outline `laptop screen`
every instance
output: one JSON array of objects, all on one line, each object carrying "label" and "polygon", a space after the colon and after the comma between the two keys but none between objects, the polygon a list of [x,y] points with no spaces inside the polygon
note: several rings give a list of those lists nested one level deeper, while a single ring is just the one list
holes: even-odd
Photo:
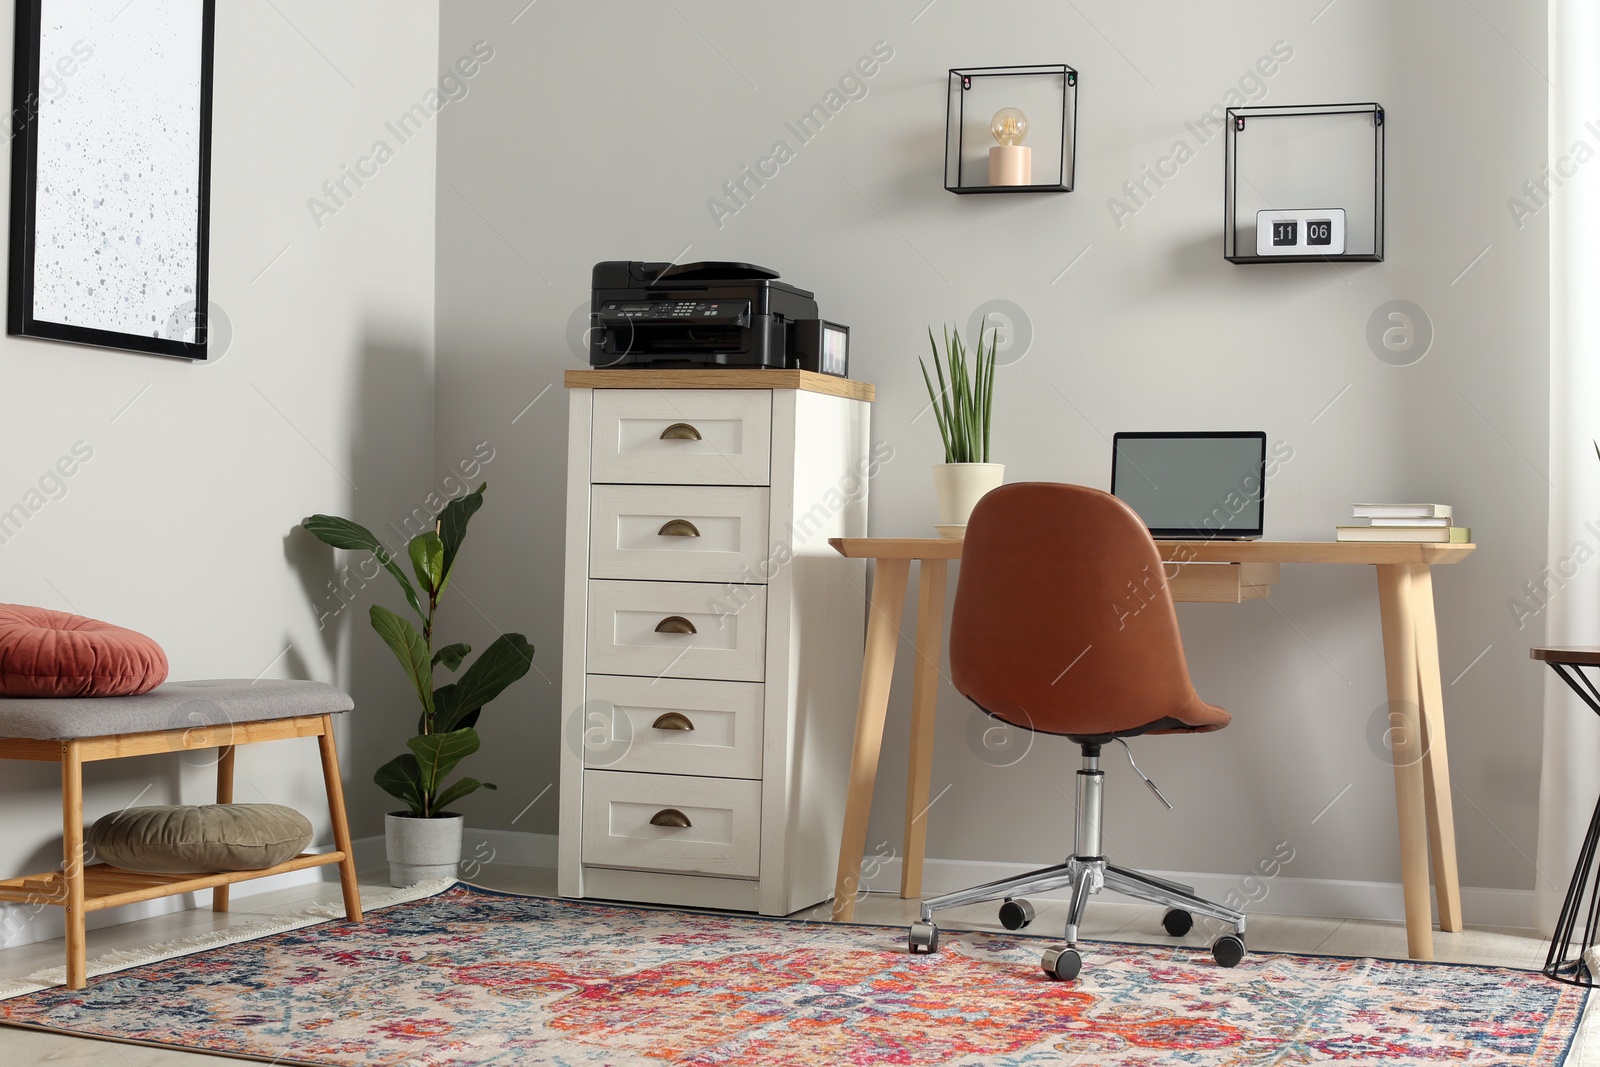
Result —
[{"label": "laptop screen", "polygon": [[1263,535],[1263,506],[1266,436],[1263,432],[1177,432],[1171,433],[1116,433],[1111,492],[1134,508],[1154,536],[1174,538],[1257,538]]}]

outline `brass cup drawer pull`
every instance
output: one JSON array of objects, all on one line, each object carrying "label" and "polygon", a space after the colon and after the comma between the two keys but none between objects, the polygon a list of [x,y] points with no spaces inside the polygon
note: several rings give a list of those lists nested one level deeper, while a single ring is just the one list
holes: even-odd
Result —
[{"label": "brass cup drawer pull", "polygon": [[691,820],[682,812],[673,808],[664,808],[654,814],[649,821],[651,825],[664,827],[681,828],[692,828]]},{"label": "brass cup drawer pull", "polygon": [[678,712],[666,712],[656,718],[652,724],[652,729],[679,731],[693,731],[695,728],[691,720],[686,716]]},{"label": "brass cup drawer pull", "polygon": [[657,633],[692,634],[698,633],[695,627],[688,619],[681,616],[673,615],[662,619],[654,628]]},{"label": "brass cup drawer pull", "polygon": [[673,519],[662,525],[658,531],[658,536],[693,537],[701,537],[700,532],[692,522],[684,519]]},{"label": "brass cup drawer pull", "polygon": [[694,426],[683,422],[678,422],[667,427],[660,435],[660,440],[687,440],[698,441],[702,440],[702,435]]}]

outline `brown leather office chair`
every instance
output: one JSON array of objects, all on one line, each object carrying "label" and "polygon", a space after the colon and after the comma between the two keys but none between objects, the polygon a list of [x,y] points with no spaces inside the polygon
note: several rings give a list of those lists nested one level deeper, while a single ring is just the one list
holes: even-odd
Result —
[{"label": "brown leather office chair", "polygon": [[1099,490],[1068,484],[1019,482],[984,495],[968,522],[950,633],[950,672],[955,687],[987,714],[1020,729],[1065,736],[1082,748],[1082,767],[1077,773],[1075,844],[1072,855],[1062,864],[926,900],[908,938],[912,953],[938,951],[934,909],[999,899],[1002,925],[1017,930],[1033,919],[1033,909],[1021,896],[1066,887],[1073,889],[1064,947],[1046,950],[1041,967],[1054,978],[1072,979],[1082,966],[1077,933],[1090,896],[1103,888],[1168,906],[1163,925],[1175,937],[1192,929],[1194,912],[1220,920],[1235,928],[1212,945],[1217,963],[1232,967],[1244,957],[1245,914],[1196,895],[1193,888],[1108,863],[1101,850],[1103,773],[1098,763],[1104,745],[1146,733],[1195,733],[1219,729],[1231,721],[1227,711],[1201,701],[1191,685],[1172,601],[1156,546],[1140,517],[1119,499]]}]

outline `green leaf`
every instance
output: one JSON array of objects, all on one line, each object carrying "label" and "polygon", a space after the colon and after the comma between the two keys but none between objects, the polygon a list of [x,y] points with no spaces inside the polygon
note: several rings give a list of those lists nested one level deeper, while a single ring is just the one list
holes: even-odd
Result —
[{"label": "green leaf", "polygon": [[[476,731],[470,728],[413,737],[406,743],[420,767],[421,782],[424,795],[430,797],[437,793],[441,782],[459,762],[479,749],[480,739]],[[437,813],[438,805],[432,804],[430,814]]]},{"label": "green leaf", "polygon": [[[451,730],[475,726],[482,710],[481,706],[467,709],[459,708],[456,703],[457,695],[460,691],[458,684],[450,683],[435,689],[434,693],[435,709],[432,732],[445,732]],[[419,716],[418,733],[429,732],[426,716]]]},{"label": "green leaf", "polygon": [[381,542],[365,527],[343,518],[321,514],[315,514],[304,519],[301,525],[316,537],[335,548],[355,550],[364,549],[376,552],[383,549]]},{"label": "green leaf", "polygon": [[956,411],[958,462],[971,462],[973,458],[971,414],[971,384],[966,350],[958,329],[951,338],[949,355],[952,398]]},{"label": "green leaf", "polygon": [[321,514],[315,514],[302,521],[302,527],[325,543],[337,549],[371,551],[380,563],[400,584],[408,602],[420,619],[427,619],[416,592],[402,569],[395,562],[380,540],[363,526],[343,518]]},{"label": "green leaf", "polygon": [[448,503],[439,516],[439,534],[443,548],[440,592],[447,586],[454,562],[464,540],[470,518],[482,507],[484,494],[488,482],[484,482],[474,492]]},{"label": "green leaf", "polygon": [[480,707],[453,712],[449,717],[450,729],[457,729],[475,727],[484,708]]},{"label": "green leaf", "polygon": [[989,462],[994,378],[997,361],[997,351],[999,326],[991,334],[986,365],[983,357],[982,334],[979,339],[979,366],[981,385],[978,400],[978,406],[981,422],[981,447],[980,462]]},{"label": "green leaf", "polygon": [[405,619],[380,605],[373,605],[369,613],[373,627],[390,647],[410,678],[422,704],[425,715],[431,716],[434,711],[431,665],[426,643],[413,626]]},{"label": "green leaf", "polygon": [[[950,436],[943,409],[940,405],[940,395],[935,388],[929,375],[926,364],[919,359],[919,364],[930,399],[930,405],[933,409],[943,445],[945,450],[946,462],[948,462],[951,448]],[[937,351],[935,347],[935,363],[937,368]],[[930,329],[930,344],[932,339]]]},{"label": "green leaf", "polygon": [[[928,334],[933,357],[934,370],[939,382],[937,390],[928,378],[926,366],[923,366],[923,374],[933,407],[945,450],[945,462],[953,462],[955,445],[954,438],[954,430],[948,404],[948,391],[945,380],[944,371],[938,346],[929,327]],[[948,343],[948,330],[945,337]]]},{"label": "green leaf", "polygon": [[420,766],[416,757],[408,752],[397,757],[380,767],[374,774],[374,782],[386,792],[407,804],[416,816],[425,816],[427,807]]},{"label": "green leaf", "polygon": [[455,695],[459,690],[457,683],[449,683],[434,689],[434,712],[431,725],[427,714],[419,716],[417,733],[422,734],[437,731],[442,732],[458,728],[465,724],[455,721]]},{"label": "green leaf", "polygon": [[443,546],[439,535],[433,531],[426,531],[411,540],[408,545],[408,552],[419,582],[424,589],[430,592],[435,600],[442,591],[443,563]]},{"label": "green leaf", "polygon": [[509,686],[524,676],[531,667],[534,648],[519,632],[501,635],[482,652],[456,683],[450,686],[449,707],[443,715],[436,718],[436,729],[451,730],[459,726],[464,715],[489,703]]},{"label": "green leaf", "polygon": [[[464,643],[454,643],[443,647],[436,651],[432,661],[435,666],[442,664],[452,672],[457,670],[463,660],[471,651],[471,646]],[[436,692],[436,708],[437,706],[437,690]]]},{"label": "green leaf", "polygon": [[445,812],[452,803],[482,788],[493,790],[497,788],[494,784],[480,781],[470,777],[463,777],[441,792],[434,802],[434,811],[441,813]]}]

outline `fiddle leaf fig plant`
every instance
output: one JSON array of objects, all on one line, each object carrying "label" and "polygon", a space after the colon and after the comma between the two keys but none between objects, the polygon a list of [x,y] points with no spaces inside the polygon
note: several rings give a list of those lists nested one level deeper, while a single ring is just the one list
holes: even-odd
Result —
[{"label": "fiddle leaf fig plant", "polygon": [[407,741],[407,751],[380,767],[373,777],[376,784],[407,805],[415,818],[444,817],[449,805],[481,788],[496,789],[495,784],[464,776],[445,784],[456,767],[480,748],[481,741],[475,727],[484,707],[526,674],[532,664],[533,648],[521,633],[503,634],[485,648],[454,682],[435,686],[435,672],[441,666],[451,673],[460,671],[473,649],[463,642],[433,648],[435,615],[473,515],[482,507],[486,482],[473,492],[450,502],[439,515],[436,527],[413,538],[406,546],[416,585],[379,539],[363,526],[346,519],[317,513],[303,520],[302,527],[333,548],[370,552],[395,579],[421,625],[420,632],[408,617],[376,604],[369,611],[372,626],[395,655],[422,708],[414,737]]}]

